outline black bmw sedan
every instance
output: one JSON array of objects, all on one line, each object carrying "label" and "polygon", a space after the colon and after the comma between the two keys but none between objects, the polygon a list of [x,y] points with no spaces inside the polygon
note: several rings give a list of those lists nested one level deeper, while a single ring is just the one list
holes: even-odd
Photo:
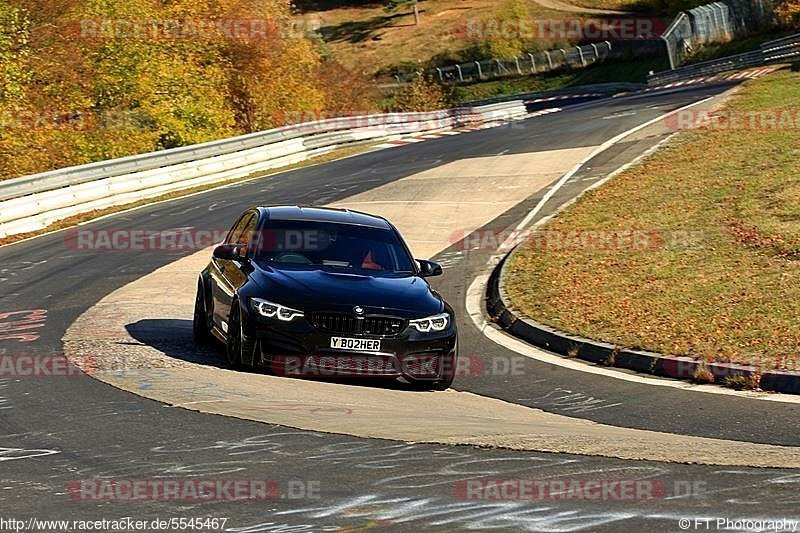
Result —
[{"label": "black bmw sedan", "polygon": [[196,343],[208,343],[215,338],[225,343],[227,360],[232,367],[247,365],[281,375],[304,377],[360,377],[400,378],[415,387],[442,390],[449,388],[456,374],[457,332],[453,310],[424,278],[442,274],[441,266],[429,261],[415,260],[396,228],[387,219],[349,210],[283,206],[251,208],[238,219],[199,277],[193,323]]}]

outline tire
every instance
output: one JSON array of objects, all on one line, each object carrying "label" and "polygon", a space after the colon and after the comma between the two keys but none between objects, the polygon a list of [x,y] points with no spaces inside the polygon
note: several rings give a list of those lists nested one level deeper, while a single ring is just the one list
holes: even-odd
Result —
[{"label": "tire", "polygon": [[255,338],[246,334],[245,327],[242,321],[238,302],[235,301],[232,306],[231,312],[228,323],[228,332],[226,346],[226,358],[229,366],[234,369],[239,369],[247,365],[253,367],[255,363],[255,358],[254,354],[255,346]]},{"label": "tire", "polygon": [[202,282],[198,282],[193,318],[193,339],[195,344],[199,346],[205,346],[211,344],[213,340],[208,310],[206,304],[205,292],[203,288]]},{"label": "tire", "polygon": [[434,380],[427,381],[421,380],[416,380],[410,381],[410,389],[413,391],[444,391],[450,388],[454,379],[450,378],[450,379]]},{"label": "tire", "polygon": [[262,352],[261,340],[260,342],[257,338],[253,341],[254,347],[252,359],[252,365],[253,369],[261,373],[267,374],[271,374],[271,365],[265,362]]},{"label": "tire", "polygon": [[457,371],[458,349],[458,341],[457,339],[452,353],[445,357],[446,362],[444,374],[441,379],[434,382],[432,388],[433,390],[442,391],[449,389],[452,385],[456,376]]},{"label": "tire", "polygon": [[448,376],[443,379],[435,381],[431,383],[430,390],[439,391],[446,391],[451,387],[453,382],[455,378],[454,374]]}]

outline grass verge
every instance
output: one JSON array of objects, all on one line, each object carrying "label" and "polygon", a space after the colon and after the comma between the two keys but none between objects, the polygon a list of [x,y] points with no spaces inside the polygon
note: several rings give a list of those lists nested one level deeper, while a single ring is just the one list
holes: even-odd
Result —
[{"label": "grass verge", "polygon": [[[669,146],[576,202],[545,227],[545,237],[526,242],[508,265],[506,286],[514,307],[538,321],[569,332],[623,346],[692,357],[708,361],[754,364],[763,369],[797,369],[800,344],[800,151],[800,73],[785,71],[747,83],[722,111],[784,116],[795,120],[778,127],[750,127],[749,120],[736,129],[723,119],[722,126],[680,133]],[[647,237],[636,246],[625,246],[625,239],[597,241],[617,232],[626,237],[634,230]]]},{"label": "grass verge", "polygon": [[[412,11],[408,7],[389,13],[384,8],[386,2],[332,1],[299,0],[294,3],[299,9],[299,18],[315,18],[320,24],[320,33],[326,47],[334,57],[349,68],[367,75],[389,72],[397,68],[407,71],[428,67],[431,61],[438,64],[458,63],[467,60],[462,55],[476,43],[464,35],[463,29],[468,21],[510,18],[503,9],[510,3],[506,0],[426,0],[418,4],[421,14],[420,24],[416,25]],[[580,6],[575,5],[576,12],[567,12],[545,7],[535,0],[522,0],[518,2],[527,14],[523,18],[534,20],[576,18],[581,16]],[[586,5],[611,1],[618,7],[625,5],[628,0],[585,0]],[[545,47],[544,41],[534,41]]]},{"label": "grass verge", "polygon": [[340,149],[297,163],[276,169],[269,173],[257,173],[246,177],[174,191],[169,193],[121,205],[83,213],[60,220],[46,227],[36,231],[12,235],[0,239],[0,246],[11,244],[26,239],[47,233],[71,227],[100,217],[146,205],[173,199],[235,183],[268,176],[272,173],[279,173],[335,160],[359,154],[368,151],[373,145],[359,145]]}]

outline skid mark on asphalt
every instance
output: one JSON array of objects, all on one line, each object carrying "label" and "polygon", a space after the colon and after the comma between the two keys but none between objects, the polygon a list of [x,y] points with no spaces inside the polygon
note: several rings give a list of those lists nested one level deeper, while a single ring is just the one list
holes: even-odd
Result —
[{"label": "skid mark on asphalt", "polygon": [[23,272],[29,271],[43,264],[47,263],[47,260],[42,260],[37,262],[24,261],[14,264],[7,264],[2,268],[0,268],[0,283],[11,282]]},{"label": "skid mark on asphalt", "polygon": [[[498,457],[483,450],[363,441],[346,441],[317,446],[327,435],[277,430],[241,439],[174,447],[158,446],[150,450],[157,457],[218,451],[224,457],[309,464],[309,468],[339,466],[350,471],[365,484],[356,496],[342,498],[331,495],[309,503],[295,502],[289,509],[277,507],[266,512],[264,518],[230,529],[243,532],[275,531],[276,524],[287,524],[293,531],[312,522],[316,531],[332,528],[373,524],[425,527],[450,526],[479,530],[497,528],[542,531],[595,531],[604,527],[636,529],[632,521],[651,520],[678,523],[673,514],[659,511],[657,501],[639,501],[632,499],[601,503],[570,498],[567,491],[555,493],[548,499],[522,501],[460,500],[454,495],[454,487],[471,479],[495,480],[534,479],[542,480],[643,479],[665,484],[665,499],[682,508],[679,515],[700,519],[709,513],[706,495],[723,494],[727,502],[742,502],[742,514],[754,511],[768,501],[779,501],[782,506],[792,506],[798,475],[760,470],[718,470],[695,479],[685,479],[669,465],[627,464],[598,465],[584,459],[531,453],[510,457]],[[748,483],[724,490],[716,487],[730,486],[729,478],[749,473]],[[288,445],[285,438],[303,436],[303,445]]]},{"label": "skid mark on asphalt", "polygon": [[0,462],[19,460],[23,460],[57,454],[61,452],[56,450],[40,449],[5,448],[0,447]]},{"label": "skid mark on asphalt", "polygon": [[[207,264],[210,252],[206,250],[177,261],[111,293],[72,324],[64,338],[66,352],[79,354],[89,349],[100,355],[101,370],[93,376],[112,385],[175,406],[298,428],[367,437],[599,455],[640,459],[759,466],[800,464],[800,448],[779,447],[683,436],[606,426],[463,392],[419,393],[234,372],[197,363],[187,328],[157,326],[166,322],[190,324],[194,295],[184,288],[195,286],[197,273]],[[565,150],[475,158],[445,164],[339,202],[338,207],[369,205],[369,210],[393,219],[419,257],[430,257],[452,245],[454,233],[470,234],[538,191],[596,149],[592,146]],[[562,407],[578,409],[614,408],[613,403],[599,404],[595,398],[555,396],[551,401],[568,402]],[[420,224],[419,220],[441,220],[441,206],[461,201],[463,209],[451,210],[451,217],[438,226]],[[332,405],[348,408],[347,416],[329,416],[322,408]],[[427,428],[419,425],[419,413],[426,413]],[[132,341],[147,338],[146,345],[135,346]],[[129,334],[131,325],[137,325],[136,339]],[[268,404],[281,408],[263,409]]]},{"label": "skid mark on asphalt", "polygon": [[[64,353],[80,367],[82,355],[93,354],[97,367],[92,376],[109,384],[170,405],[211,413],[304,429],[372,438],[496,447],[640,459],[743,466],[779,466],[800,465],[800,449],[684,436],[603,425],[464,392],[423,393],[321,381],[292,379],[232,371],[205,364],[192,345],[190,324],[195,295],[185,287],[194,287],[197,274],[207,262],[211,250],[204,250],[169,264],[109,294],[79,318],[69,328],[64,338]],[[431,240],[442,239],[446,249],[452,233],[436,228]],[[473,224],[475,214],[467,211],[464,219],[451,221],[452,225]],[[573,399],[581,408],[599,407],[592,399]],[[325,410],[333,405],[350,410],[334,414]],[[407,212],[399,222],[413,223]],[[420,425],[420,413],[425,413],[426,425]]]},{"label": "skid mark on asphalt", "polygon": [[557,388],[538,397],[526,398],[520,398],[519,402],[534,402],[538,407],[547,409],[547,408],[561,412],[578,413],[582,413],[617,407],[623,405],[623,403],[614,403],[577,392],[560,388]]},{"label": "skid mark on asphalt", "polygon": [[[652,530],[673,530],[679,516],[700,519],[712,513],[722,516],[755,515],[765,518],[780,512],[789,517],[796,511],[799,474],[786,470],[726,469],[599,459],[532,452],[510,453],[498,450],[352,439],[275,427],[227,437],[186,434],[177,441],[163,440],[146,447],[144,453],[123,447],[108,449],[94,457],[95,463],[76,470],[71,457],[55,456],[56,472],[40,490],[60,498],[67,497],[66,488],[77,479],[151,479],[172,478],[273,479],[282,486],[291,480],[337,479],[321,483],[319,497],[273,500],[250,506],[230,522],[227,531],[317,531],[375,526],[400,527],[410,531],[437,527],[480,530],[491,529],[545,531],[600,531],[639,530],[645,522]],[[607,501],[594,501],[564,489],[555,489],[548,496],[516,501],[487,498],[460,490],[470,480],[494,481],[537,480],[567,483],[594,480],[649,480],[665,489],[662,497],[651,499],[623,497]],[[24,463],[4,482],[5,488],[32,491],[28,466]],[[195,514],[219,512],[219,502],[187,502],[182,508]],[[147,509],[130,506],[131,511],[150,516],[166,510],[166,503],[147,502]],[[769,515],[764,514],[765,503],[771,503]]]},{"label": "skid mark on asphalt", "polygon": [[11,404],[11,400],[3,395],[8,388],[11,380],[9,379],[5,378],[0,380],[0,410],[6,410],[13,409],[13,405]]},{"label": "skid mark on asphalt", "polygon": [[462,262],[466,259],[466,251],[457,250],[459,251],[444,252],[446,253],[437,255],[436,259],[439,264],[445,269],[451,268],[457,265]]}]

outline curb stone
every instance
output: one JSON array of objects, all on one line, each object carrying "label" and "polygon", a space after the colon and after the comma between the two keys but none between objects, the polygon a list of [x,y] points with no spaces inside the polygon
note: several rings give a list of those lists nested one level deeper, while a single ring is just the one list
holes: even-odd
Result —
[{"label": "curb stone", "polygon": [[[516,253],[517,247],[500,261],[491,274],[487,287],[486,308],[492,321],[515,337],[535,346],[565,357],[574,358],[600,365],[635,371],[640,373],[692,382],[697,371],[705,368],[713,375],[715,384],[722,384],[725,378],[739,376],[747,378],[757,373],[757,369],[751,366],[731,363],[705,362],[682,356],[672,356],[614,345],[563,332],[525,317],[511,307],[503,283],[506,262]],[[761,374],[760,390],[800,395],[800,372],[793,371],[773,370]]]}]

